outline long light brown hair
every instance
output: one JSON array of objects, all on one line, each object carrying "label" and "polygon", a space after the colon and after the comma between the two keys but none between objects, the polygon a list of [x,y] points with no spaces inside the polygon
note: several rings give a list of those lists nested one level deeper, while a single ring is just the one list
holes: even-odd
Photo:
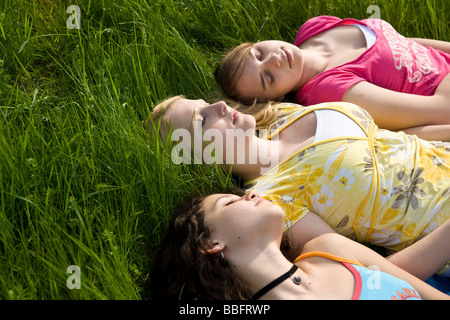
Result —
[{"label": "long light brown hair", "polygon": [[236,86],[244,70],[249,52],[253,45],[251,42],[245,42],[228,52],[217,66],[214,72],[214,76],[217,82],[220,86],[225,94],[231,99],[238,101],[246,105],[252,105],[257,99],[246,100],[242,100],[238,94]]}]

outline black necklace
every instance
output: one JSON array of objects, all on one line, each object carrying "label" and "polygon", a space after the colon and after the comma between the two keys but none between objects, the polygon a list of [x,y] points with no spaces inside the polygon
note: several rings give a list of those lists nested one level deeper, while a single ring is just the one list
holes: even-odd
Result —
[{"label": "black necklace", "polygon": [[[256,300],[258,299],[266,293],[293,275],[298,268],[295,264],[294,264],[292,268],[290,270],[274,280],[268,284],[256,293],[253,295],[253,299]],[[296,285],[300,285],[302,279],[298,276],[293,276],[292,280]]]}]

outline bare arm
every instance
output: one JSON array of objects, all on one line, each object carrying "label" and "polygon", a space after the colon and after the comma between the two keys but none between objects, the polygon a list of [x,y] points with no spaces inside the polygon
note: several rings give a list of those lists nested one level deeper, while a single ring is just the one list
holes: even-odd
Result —
[{"label": "bare arm", "polygon": [[426,280],[442,267],[446,262],[450,260],[450,219],[434,231],[420,240],[408,247],[388,257],[388,260],[398,266],[419,278],[423,280]]},{"label": "bare arm", "polygon": [[354,103],[366,109],[372,116],[379,127],[392,130],[401,130],[407,128],[446,124],[450,124],[450,75],[446,76],[437,89],[434,95],[430,96],[424,96],[397,92],[379,87],[368,82],[364,81],[358,83],[349,88],[343,97],[343,101]]},{"label": "bare arm", "polygon": [[422,139],[433,141],[443,141],[450,142],[450,125],[427,125],[429,126],[424,126],[409,128],[400,130],[408,134],[416,135]]},{"label": "bare arm", "polygon": [[409,38],[412,40],[424,46],[433,48],[450,54],[450,42],[443,41],[439,40],[426,39],[420,38]]},{"label": "bare arm", "polygon": [[397,266],[374,251],[365,246],[337,234],[325,234],[313,240],[305,246],[305,251],[312,251],[316,250],[323,251],[337,255],[341,257],[358,261],[367,267],[371,266],[376,267],[381,271],[390,274],[407,282],[415,288],[423,299],[450,299],[450,297],[442,292],[436,289],[404,270]]}]

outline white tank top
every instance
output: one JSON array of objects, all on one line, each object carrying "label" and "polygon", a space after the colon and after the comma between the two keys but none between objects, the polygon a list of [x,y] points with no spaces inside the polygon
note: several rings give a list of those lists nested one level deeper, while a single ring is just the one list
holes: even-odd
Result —
[{"label": "white tank top", "polygon": [[366,49],[368,49],[375,43],[376,37],[375,33],[369,27],[357,24],[350,24],[357,27],[358,27],[362,32],[366,40]]},{"label": "white tank top", "polygon": [[314,112],[317,120],[315,137],[314,139],[314,143],[324,140],[334,138],[347,136],[358,137],[368,137],[365,133],[360,127],[360,126],[347,116],[340,112],[334,110],[326,109],[322,109],[320,110],[315,110]]}]

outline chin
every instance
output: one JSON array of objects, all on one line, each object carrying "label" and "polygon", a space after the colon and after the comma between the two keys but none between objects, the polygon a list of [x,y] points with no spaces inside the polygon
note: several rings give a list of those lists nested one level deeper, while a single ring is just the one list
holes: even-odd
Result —
[{"label": "chin", "polygon": [[271,216],[278,218],[284,221],[285,214],[283,209],[279,206],[275,204],[274,204],[270,201],[266,201],[268,207],[267,208],[270,212]]},{"label": "chin", "polygon": [[255,131],[256,127],[256,119],[252,116],[250,117],[249,117],[248,121],[249,127],[248,125],[248,129],[254,129]]}]

